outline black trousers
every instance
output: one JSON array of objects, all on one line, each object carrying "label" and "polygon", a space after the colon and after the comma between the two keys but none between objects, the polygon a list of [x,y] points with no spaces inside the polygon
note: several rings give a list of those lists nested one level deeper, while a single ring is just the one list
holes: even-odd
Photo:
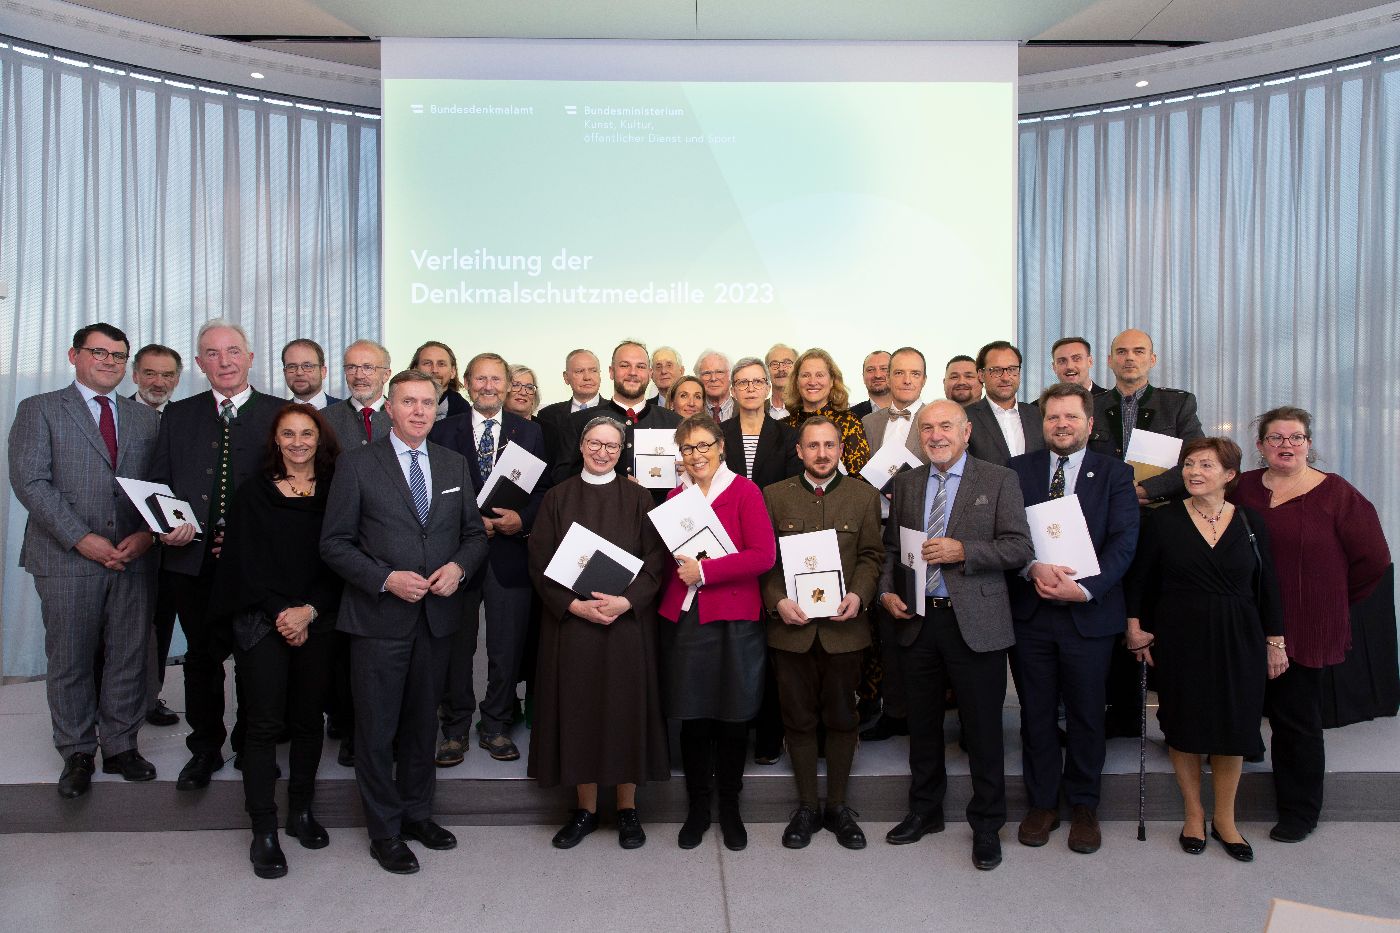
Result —
[{"label": "black trousers", "polygon": [[1271,756],[1279,822],[1311,830],[1317,826],[1323,799],[1325,760],[1322,715],[1322,669],[1303,666],[1290,659],[1289,667],[1277,678],[1266,682],[1265,709],[1272,729]]},{"label": "black trousers", "polygon": [[909,713],[911,786],[909,794],[910,810],[923,815],[941,812],[947,785],[944,730],[944,696],[949,683],[957,694],[963,740],[969,754],[973,796],[967,807],[967,818],[974,831],[997,831],[1006,821],[1006,811],[1002,712],[1006,689],[1007,651],[974,652],[962,638],[953,609],[929,609],[915,642],[905,650],[903,667]]},{"label": "black trousers", "polygon": [[[192,730],[185,743],[193,754],[203,752],[221,754],[227,732],[224,725],[225,697],[225,676],[223,664],[230,657],[232,646],[228,632],[213,622],[209,606],[217,560],[207,557],[198,576],[173,573],[167,575],[176,612],[187,641],[184,669],[186,706],[186,718]],[[241,720],[235,727],[233,746],[236,753],[241,748],[242,726]]]},{"label": "black trousers", "polygon": [[313,632],[304,644],[293,648],[274,630],[246,651],[235,649],[234,656],[243,689],[241,708],[246,728],[241,756],[246,808],[255,833],[276,830],[278,821],[275,797],[277,739],[286,727],[290,729],[288,802],[291,813],[310,807],[324,740],[321,733],[322,712],[330,685],[334,631]]}]

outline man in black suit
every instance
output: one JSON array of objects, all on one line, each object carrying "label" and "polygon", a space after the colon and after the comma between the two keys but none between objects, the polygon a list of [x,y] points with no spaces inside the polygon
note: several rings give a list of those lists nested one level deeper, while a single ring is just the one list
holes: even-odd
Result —
[{"label": "man in black suit", "polygon": [[982,385],[978,378],[976,360],[970,356],[961,354],[951,358],[946,365],[943,380],[944,397],[965,406],[972,404],[982,398]]},{"label": "man in black suit", "polygon": [[[495,508],[483,520],[489,541],[488,559],[465,587],[465,624],[453,635],[445,689],[440,710],[443,737],[435,761],[440,768],[461,764],[467,745],[467,734],[477,703],[473,685],[473,662],[478,639],[481,606],[485,603],[488,682],[480,703],[479,744],[497,761],[516,761],[520,753],[509,735],[516,708],[516,688],[527,635],[531,597],[527,540],[546,485],[537,482],[524,509]],[[500,355],[483,352],[468,362],[466,388],[473,407],[471,414],[439,421],[429,438],[466,458],[474,489],[481,489],[493,471],[503,449],[513,443],[543,461],[546,452],[539,426],[503,409],[509,378],[509,366]]]},{"label": "man in black suit", "polygon": [[[638,428],[655,429],[676,427],[682,420],[676,413],[647,402],[644,395],[649,379],[649,355],[646,346],[636,341],[624,340],[613,351],[609,372],[613,385],[613,398],[593,408],[573,413],[566,422],[560,444],[560,462],[553,477],[556,483],[582,472],[582,456],[579,449],[579,442],[588,420],[606,414],[625,425],[624,449],[616,464],[616,472],[623,477],[632,477],[635,468],[634,453],[634,430]],[[651,490],[658,504],[663,502],[668,490]]]},{"label": "man in black suit", "polygon": [[[1034,847],[1044,845],[1058,824],[1061,791],[1071,807],[1070,850],[1086,854],[1099,850],[1101,835],[1096,814],[1105,749],[1103,708],[1106,678],[1114,646],[1125,628],[1125,604],[1121,583],[1136,549],[1139,519],[1131,471],[1124,463],[1085,449],[1092,427],[1093,397],[1083,385],[1060,383],[1048,387],[1039,398],[1046,449],[1011,459],[1027,507],[1067,496],[1076,496],[1099,562],[1099,574],[1074,579],[1075,568],[1033,560],[1022,572],[1008,574],[1016,639],[1009,658],[1021,707],[1023,773],[1030,807],[1017,832],[1020,843]],[[1057,724],[1057,708],[1064,704],[1068,742],[1062,757]]]},{"label": "man in black suit", "polygon": [[867,400],[851,407],[852,413],[858,418],[863,419],[872,412],[884,409],[890,404],[889,372],[891,363],[891,353],[881,350],[876,350],[867,355],[863,362],[862,378],[868,395]]},{"label": "man in black suit", "polygon": [[685,372],[682,357],[674,347],[662,346],[653,350],[651,358],[651,380],[657,391],[652,400],[660,407],[668,407],[666,399],[668,392],[674,384]]},{"label": "man in black suit", "polygon": [[1017,401],[1023,357],[1018,349],[1006,341],[993,341],[980,349],[975,366],[987,397],[965,406],[973,430],[968,452],[975,458],[1004,467],[1011,457],[1041,449],[1044,445],[1038,409],[1033,405]]},{"label": "man in black suit", "polygon": [[[196,790],[207,786],[212,774],[224,765],[224,667],[232,647],[212,622],[209,602],[221,544],[223,519],[238,486],[262,468],[272,423],[285,401],[253,390],[247,378],[254,359],[246,333],[237,325],[219,318],[206,322],[198,331],[196,364],[209,380],[211,390],[171,404],[162,415],[150,480],[169,485],[177,497],[188,502],[205,533],[201,542],[193,545],[193,526],[185,525],[161,537],[163,565],[187,645],[184,669],[187,719],[192,730],[186,741],[192,755],[176,782],[179,790]],[[235,753],[241,743],[241,730],[235,726]]]},{"label": "man in black suit", "polygon": [[570,390],[570,398],[544,406],[534,417],[543,431],[548,463],[552,469],[572,454],[560,447],[568,431],[568,418],[574,413],[595,407],[601,402],[601,372],[598,357],[589,349],[579,348],[571,351],[566,358],[563,380]]},{"label": "man in black suit", "polygon": [[1081,385],[1089,391],[1093,397],[1108,391],[1106,387],[1095,384],[1092,375],[1093,359],[1091,346],[1087,338],[1076,336],[1067,336],[1056,340],[1052,346],[1051,355],[1052,369],[1059,382]]},{"label": "man in black suit", "polygon": [[309,404],[319,411],[342,400],[326,393],[323,387],[328,372],[323,348],[316,341],[306,338],[298,338],[289,342],[283,349],[281,354],[282,368],[287,387],[292,394],[292,401]]},{"label": "man in black suit", "polygon": [[418,864],[404,837],[436,850],[455,848],[455,837],[431,819],[436,770],[433,765],[438,703],[442,695],[451,636],[461,625],[466,601],[459,584],[479,569],[488,548],[466,460],[457,453],[426,441],[436,417],[438,393],[431,377],[410,369],[391,379],[387,406],[393,425],[389,435],[341,455],[330,488],[321,544],[322,558],[347,582],[336,627],[354,636],[351,650],[356,706],[356,770],[373,856],[385,870],[400,874],[417,872]]}]

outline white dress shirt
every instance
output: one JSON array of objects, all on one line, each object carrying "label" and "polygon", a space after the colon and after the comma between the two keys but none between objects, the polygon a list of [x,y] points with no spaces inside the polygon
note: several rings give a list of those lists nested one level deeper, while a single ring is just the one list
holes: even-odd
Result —
[{"label": "white dress shirt", "polygon": [[1006,442],[1010,456],[1015,457],[1025,453],[1025,436],[1018,405],[1014,401],[1010,409],[1005,409],[995,402],[989,400],[991,409],[997,421]]},{"label": "white dress shirt", "polygon": [[[905,409],[901,409],[892,404],[886,409],[877,409],[877,412],[884,413],[887,419],[881,447],[893,444],[905,445],[912,427],[914,414],[919,410],[922,404],[921,400],[916,399]],[[902,411],[906,409],[909,413],[909,418],[889,418],[888,413],[894,411]]]},{"label": "white dress shirt", "polygon": [[601,392],[588,401],[580,402],[575,399],[571,399],[570,406],[570,413],[574,413],[583,410],[595,407],[599,404],[601,397]]},{"label": "white dress shirt", "polygon": [[236,395],[231,397],[225,396],[218,389],[211,390],[214,397],[216,414],[222,417],[221,407],[224,400],[228,398],[233,404],[235,417],[251,396],[253,390],[250,384]]},{"label": "white dress shirt", "polygon": [[493,465],[499,458],[502,444],[501,433],[503,422],[503,409],[490,416],[484,415],[473,407],[471,412],[474,446],[478,452],[481,447],[481,442],[485,432],[485,422],[489,419],[493,421],[492,434],[494,449],[492,460]]},{"label": "white dress shirt", "polygon": [[[410,455],[411,448],[391,431],[390,436],[390,442],[402,471],[405,481],[412,491],[412,483],[410,477],[410,470],[413,459]],[[419,467],[422,473],[430,505],[433,497],[431,471],[426,440],[416,448],[423,455],[417,458]]]},{"label": "white dress shirt", "polygon": [[321,410],[325,408],[327,404],[327,397],[323,389],[305,400],[294,395],[291,401],[312,405],[316,410]]}]

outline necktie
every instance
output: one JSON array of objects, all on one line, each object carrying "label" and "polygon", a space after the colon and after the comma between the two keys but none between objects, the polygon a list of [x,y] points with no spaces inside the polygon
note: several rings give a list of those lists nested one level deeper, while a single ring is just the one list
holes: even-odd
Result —
[{"label": "necktie", "polygon": [[717,422],[721,420],[721,415],[722,407],[717,405],[710,407],[715,421]]},{"label": "necktie", "polygon": [[890,408],[886,409],[889,420],[911,420],[911,414],[909,410],[897,411],[891,406]]},{"label": "necktie", "polygon": [[231,422],[236,416],[236,412],[233,404],[231,400],[226,398],[221,401],[219,407],[219,413],[221,418],[227,423]]},{"label": "necktie", "polygon": [[635,425],[637,422],[637,416],[635,410],[632,408],[627,408],[625,413],[629,423]]},{"label": "necktie", "polygon": [[[947,473],[935,472],[934,477],[939,484],[928,515],[927,538],[943,537],[946,525],[946,491]],[[926,594],[933,595],[942,582],[941,565],[930,563],[927,569]]]},{"label": "necktie", "polygon": [[95,397],[101,408],[99,423],[99,430],[108,452],[114,470],[117,464],[117,442],[114,415],[111,406],[111,400],[105,396],[99,395]]},{"label": "necktie", "polygon": [[373,441],[372,428],[372,418],[373,410],[369,407],[364,407],[361,411],[366,439],[368,441]]},{"label": "necktie", "polygon": [[1068,456],[1059,456],[1057,467],[1051,481],[1049,491],[1049,499],[1057,499],[1064,496],[1066,489],[1065,468],[1069,460]]},{"label": "necktie", "polygon": [[824,497],[824,487],[819,486],[814,489],[814,493],[816,497],[820,499]]},{"label": "necktie", "polygon": [[409,472],[409,483],[412,498],[421,524],[426,525],[429,508],[429,502],[425,479],[418,461],[422,451],[410,450],[411,462]]},{"label": "necktie", "polygon": [[478,449],[478,465],[480,476],[483,481],[489,477],[492,471],[494,464],[496,445],[491,433],[495,423],[494,419],[487,419],[484,423],[483,434]]}]

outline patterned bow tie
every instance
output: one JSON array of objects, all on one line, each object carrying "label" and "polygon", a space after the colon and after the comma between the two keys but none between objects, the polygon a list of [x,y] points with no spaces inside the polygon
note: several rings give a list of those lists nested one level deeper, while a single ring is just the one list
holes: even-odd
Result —
[{"label": "patterned bow tie", "polygon": [[886,409],[889,420],[911,420],[911,413],[909,410],[897,411],[891,407]]}]

